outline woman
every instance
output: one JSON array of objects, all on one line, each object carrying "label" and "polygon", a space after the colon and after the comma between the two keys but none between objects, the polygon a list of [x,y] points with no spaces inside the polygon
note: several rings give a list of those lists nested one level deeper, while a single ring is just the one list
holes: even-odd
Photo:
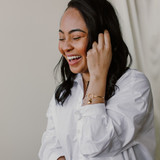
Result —
[{"label": "woman", "polygon": [[[152,95],[149,82],[143,74],[135,70],[129,69],[131,62],[131,57],[122,37],[118,20],[114,10],[110,3],[105,0],[71,0],[68,4],[68,6],[61,19],[59,33],[59,47],[62,57],[58,65],[61,65],[62,82],[58,87],[52,99],[47,113],[48,121],[47,128],[42,138],[42,145],[40,149],[39,156],[41,160],[130,160],[153,160],[155,143],[153,120],[153,108]],[[130,60],[127,66],[127,57]]]}]

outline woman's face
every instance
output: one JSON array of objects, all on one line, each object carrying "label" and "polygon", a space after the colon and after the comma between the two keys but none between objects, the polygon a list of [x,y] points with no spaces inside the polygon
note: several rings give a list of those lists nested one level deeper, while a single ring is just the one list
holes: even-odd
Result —
[{"label": "woman's face", "polygon": [[63,15],[60,23],[59,36],[59,50],[63,56],[64,56],[68,63],[71,71],[74,73],[87,73],[88,71],[86,55],[88,43],[88,30],[84,20],[77,9],[73,8],[68,8]]}]

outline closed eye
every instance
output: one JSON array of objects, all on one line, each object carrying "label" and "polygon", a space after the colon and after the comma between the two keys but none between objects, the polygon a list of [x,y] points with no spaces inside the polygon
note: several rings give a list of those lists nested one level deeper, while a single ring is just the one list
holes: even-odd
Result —
[{"label": "closed eye", "polygon": [[82,37],[75,37],[72,39],[77,40],[81,38]]},{"label": "closed eye", "polygon": [[59,38],[59,41],[64,41],[66,39],[62,38]]}]

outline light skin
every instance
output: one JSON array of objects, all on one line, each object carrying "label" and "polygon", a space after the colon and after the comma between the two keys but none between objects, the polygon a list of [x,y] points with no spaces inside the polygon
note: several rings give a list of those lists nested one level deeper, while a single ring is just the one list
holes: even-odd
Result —
[{"label": "light skin", "polygon": [[[84,95],[83,106],[87,105],[88,100],[88,96],[84,96],[90,94],[90,93],[95,95],[104,97],[105,95],[106,81],[112,57],[112,54],[110,38],[109,32],[106,30],[98,35],[98,42],[94,42],[91,49],[87,52],[88,38],[88,29],[83,18],[77,9],[73,8],[68,8],[70,9],[67,9],[62,17],[60,24],[59,35],[59,50],[64,57],[68,61],[70,69],[73,73],[81,73],[83,79],[84,85]],[[104,99],[100,98],[93,98],[92,104],[100,103],[104,103]],[[70,56],[78,56],[77,60],[75,60],[69,61],[68,57]],[[57,160],[65,160],[65,157],[61,157]],[[88,82],[89,81],[88,89],[87,86],[86,88]]]},{"label": "light skin", "polygon": [[85,21],[83,19],[77,10],[72,8],[69,8],[64,14],[62,17],[60,24],[59,35],[59,49],[61,53],[66,59],[69,62],[67,58],[67,56],[81,56],[81,58],[80,62],[73,65],[69,65],[70,69],[73,73],[87,73],[88,76],[89,74],[88,75],[87,63],[86,54],[86,50],[88,43],[88,30],[85,23],[81,23]]},{"label": "light skin", "polygon": [[57,159],[58,160],[66,160],[64,156]]}]

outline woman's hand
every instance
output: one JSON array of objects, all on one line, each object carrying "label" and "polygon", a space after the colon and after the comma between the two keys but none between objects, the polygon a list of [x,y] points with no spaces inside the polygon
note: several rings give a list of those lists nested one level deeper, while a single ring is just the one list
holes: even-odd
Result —
[{"label": "woman's hand", "polygon": [[[90,81],[85,98],[84,97],[83,105],[100,103],[104,103],[104,98],[92,98],[92,101],[91,99],[88,95],[94,95],[100,97],[105,97],[106,87],[106,82],[108,73],[112,58],[112,49],[111,45],[109,32],[106,30],[105,29],[104,34],[100,33],[98,36],[98,43],[96,42],[93,43],[92,48],[87,53],[87,61],[88,69],[90,76]],[[91,103],[88,102],[90,102],[91,100]]]},{"label": "woman's hand", "polygon": [[64,156],[62,157],[60,157],[56,160],[66,160]]},{"label": "woman's hand", "polygon": [[90,80],[100,78],[106,79],[107,77],[108,72],[110,65],[112,57],[112,52],[109,32],[106,30],[105,29],[104,34],[100,33],[98,36],[98,43],[96,42],[93,43],[92,48],[87,53],[87,60],[88,68],[90,76]]}]

